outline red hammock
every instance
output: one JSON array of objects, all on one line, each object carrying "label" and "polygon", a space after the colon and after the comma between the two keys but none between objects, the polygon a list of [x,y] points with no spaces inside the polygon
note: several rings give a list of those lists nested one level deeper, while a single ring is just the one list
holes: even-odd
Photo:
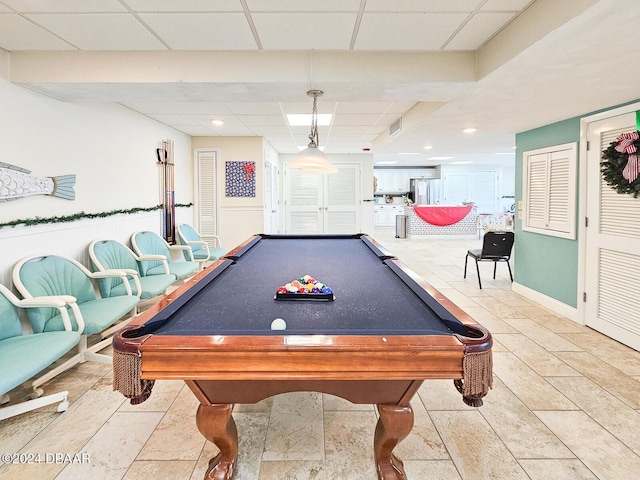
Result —
[{"label": "red hammock", "polygon": [[415,213],[423,220],[431,225],[442,226],[447,226],[452,225],[460,221],[466,217],[472,209],[472,205],[465,206],[430,206],[426,207],[414,206]]}]

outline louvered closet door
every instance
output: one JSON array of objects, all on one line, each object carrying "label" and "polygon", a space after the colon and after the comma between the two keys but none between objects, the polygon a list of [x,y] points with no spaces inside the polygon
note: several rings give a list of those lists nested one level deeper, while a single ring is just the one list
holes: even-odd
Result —
[{"label": "louvered closet door", "polygon": [[627,114],[589,124],[588,137],[591,146],[587,156],[587,206],[588,226],[586,230],[586,257],[585,281],[586,297],[585,320],[587,325],[635,349],[640,351],[640,322],[638,280],[640,276],[640,199],[626,194],[619,194],[602,180],[600,169],[600,154],[619,134],[636,130],[634,114]]},{"label": "louvered closet door", "polygon": [[279,189],[279,185],[277,161],[265,152],[265,157],[269,160],[264,162],[264,200],[265,204],[264,219],[264,233],[275,234],[279,233],[279,205],[278,201]]},{"label": "louvered closet door", "polygon": [[287,233],[312,234],[323,233],[323,207],[322,203],[323,191],[323,175],[315,175],[301,174],[299,169],[293,169],[289,168],[286,176],[287,184],[286,182],[287,202],[286,206],[287,222]]},{"label": "louvered closet door", "polygon": [[359,185],[359,165],[354,164],[339,165],[339,172],[325,176],[324,209],[324,233],[333,233],[338,234],[342,233],[349,234],[356,233],[359,229],[359,211],[360,201],[359,194],[360,190]]},{"label": "louvered closet door", "polygon": [[217,246],[213,237],[217,232],[217,203],[216,180],[216,157],[217,153],[214,151],[198,151],[196,154],[196,183],[197,195],[195,209],[197,223],[196,227],[204,240],[211,246]]},{"label": "louvered closet door", "polygon": [[301,174],[299,170],[287,167],[285,172],[286,220],[286,233],[318,234],[327,233],[357,233],[360,228],[359,208],[361,203],[360,194],[360,166],[356,164],[336,164],[338,172],[333,174],[315,175]]}]

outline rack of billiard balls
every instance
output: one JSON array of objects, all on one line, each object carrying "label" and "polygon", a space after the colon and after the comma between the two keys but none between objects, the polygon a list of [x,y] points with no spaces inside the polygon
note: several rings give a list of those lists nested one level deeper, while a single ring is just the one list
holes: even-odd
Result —
[{"label": "rack of billiard balls", "polygon": [[318,300],[333,301],[335,298],[332,289],[323,283],[318,281],[310,275],[305,275],[301,277],[277,288],[275,298],[277,300]]}]

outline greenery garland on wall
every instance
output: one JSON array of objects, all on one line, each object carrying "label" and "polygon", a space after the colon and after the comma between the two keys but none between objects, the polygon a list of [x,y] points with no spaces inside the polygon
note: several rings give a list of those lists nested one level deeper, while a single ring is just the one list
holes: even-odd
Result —
[{"label": "greenery garland on wall", "polygon": [[[145,212],[149,212],[162,209],[163,205],[157,205],[153,207],[142,207],[123,210],[114,210],[106,212],[94,213],[90,213],[80,212],[76,214],[64,216],[57,216],[45,218],[38,217],[26,219],[20,219],[4,223],[0,223],[0,228],[13,227],[20,225],[30,226],[48,224],[67,223],[86,219],[103,218],[123,214],[127,215]],[[191,207],[194,203],[176,204],[175,207]]]},{"label": "greenery garland on wall", "polygon": [[640,132],[633,132],[621,135],[614,141],[610,143],[608,148],[602,152],[602,161],[600,165],[600,171],[605,182],[614,188],[616,192],[632,194],[635,199],[640,195],[640,177],[634,177],[634,170],[637,170],[637,164],[638,160],[636,152],[640,149]]}]

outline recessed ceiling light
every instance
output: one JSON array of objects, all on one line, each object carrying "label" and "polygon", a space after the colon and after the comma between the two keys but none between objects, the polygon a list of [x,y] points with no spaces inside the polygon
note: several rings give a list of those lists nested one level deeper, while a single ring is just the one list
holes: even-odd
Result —
[{"label": "recessed ceiling light", "polygon": [[461,165],[470,164],[474,162],[472,161],[458,161],[454,162],[451,162],[448,164],[453,165]]},{"label": "recessed ceiling light", "polygon": [[[290,126],[310,126],[311,122],[312,114],[287,114],[287,120]],[[327,126],[331,124],[332,114],[317,114],[317,124],[320,126]]]},{"label": "recessed ceiling light", "polygon": [[450,156],[437,156],[435,157],[429,157],[428,160],[449,160],[454,158],[456,157]]},{"label": "recessed ceiling light", "polygon": [[426,145],[423,147],[425,150],[429,150],[433,148],[433,146],[431,145]]},{"label": "recessed ceiling light", "polygon": [[473,133],[477,131],[477,129],[472,127],[470,128],[466,128],[462,131],[465,133]]},{"label": "recessed ceiling light", "polygon": [[212,124],[216,126],[220,126],[224,124],[224,121],[217,119],[215,119],[211,121]]},{"label": "recessed ceiling light", "polygon": [[379,165],[392,165],[397,163],[397,161],[379,161],[375,163]]}]

